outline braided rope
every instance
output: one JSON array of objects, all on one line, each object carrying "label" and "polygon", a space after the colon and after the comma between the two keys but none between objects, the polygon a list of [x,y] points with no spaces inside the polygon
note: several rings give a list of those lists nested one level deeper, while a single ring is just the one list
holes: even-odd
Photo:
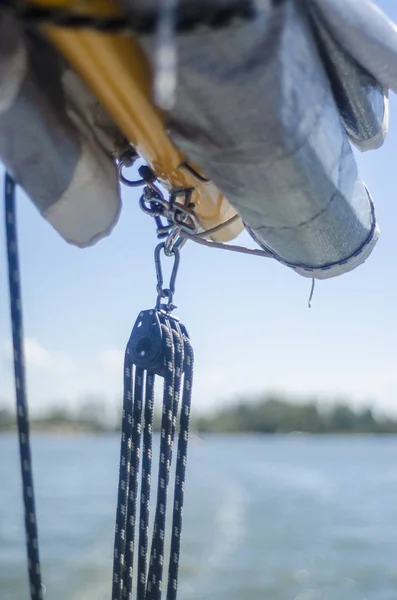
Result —
[{"label": "braided rope", "polygon": [[15,197],[15,183],[10,175],[6,174],[5,181],[5,213],[7,248],[9,284],[11,319],[14,356],[14,365],[17,417],[24,508],[30,594],[32,600],[43,600],[43,587],[41,581],[41,574],[33,481],[32,460],[30,446],[30,433],[23,345],[23,326],[18,249]]},{"label": "braided rope", "polygon": [[[132,355],[133,332],[127,345],[124,373],[124,397],[120,459],[119,496],[116,520],[113,584],[113,600],[132,600],[135,562],[137,563],[137,600],[159,600],[162,595],[166,530],[167,500],[174,441],[179,416],[179,433],[172,514],[171,551],[168,572],[167,600],[175,600],[177,589],[183,502],[193,369],[193,352],[186,329],[175,319],[163,311],[157,311],[163,346],[163,367],[160,373],[164,380],[157,495],[149,560],[148,560],[153,432],[153,407],[155,374],[133,364]],[[138,479],[140,460],[142,460],[139,521],[137,517]],[[138,557],[134,557],[136,522],[139,522]],[[182,406],[179,411],[180,397]]]},{"label": "braided rope", "polygon": [[184,490],[186,473],[187,457],[188,438],[190,419],[190,412],[192,392],[193,370],[194,357],[193,350],[189,337],[185,328],[182,324],[180,327],[181,338],[183,341],[183,371],[184,375],[182,400],[181,402],[179,435],[177,455],[175,484],[174,491],[172,532],[170,554],[168,587],[167,590],[167,600],[175,600],[177,592],[182,522],[182,514],[184,498]]},{"label": "braided rope", "polygon": [[127,345],[124,361],[124,397],[122,413],[122,426],[120,455],[119,478],[114,549],[113,578],[112,596],[113,600],[120,600],[122,597],[122,591],[125,563],[126,539],[127,513],[129,473],[131,462],[132,426],[132,395],[133,373],[132,363],[130,357],[130,350]]},{"label": "braided rope", "polygon": [[127,510],[126,539],[126,565],[124,570],[123,593],[123,597],[130,599],[132,596],[133,574],[133,569],[135,546],[135,531],[137,500],[138,492],[141,437],[142,427],[143,391],[143,379],[144,373],[142,368],[136,368],[135,373],[134,400],[132,420],[131,453],[131,459],[129,472]]},{"label": "braided rope", "polygon": [[163,574],[166,518],[168,485],[172,456],[172,438],[174,414],[176,401],[175,376],[176,372],[175,351],[170,323],[165,315],[161,315],[161,326],[164,334],[165,346],[164,358],[165,362],[164,387],[160,442],[160,453],[158,479],[157,500],[154,521],[154,529],[150,557],[149,570],[147,578],[147,585],[146,600],[156,600],[161,596]]},{"label": "braided rope", "polygon": [[[10,13],[29,26],[58,26],[63,28],[92,30],[110,34],[129,34],[133,33],[147,35],[155,33],[158,27],[159,15],[144,15],[134,14],[129,17],[123,16],[118,17],[87,14],[79,12],[72,12],[68,9],[30,5],[12,0],[2,0],[0,9]],[[178,10],[175,25],[175,31],[179,33],[187,33],[192,32],[199,28],[206,27],[217,30],[229,27],[240,21],[251,20],[255,13],[254,2],[250,0],[237,0],[230,5],[211,11],[209,4],[206,10],[201,10],[193,15]]]},{"label": "braided rope", "polygon": [[152,453],[153,431],[154,401],[154,375],[147,372],[146,379],[145,410],[144,415],[145,426],[143,433],[142,463],[141,484],[140,516],[139,525],[139,544],[138,567],[137,598],[144,598],[146,593],[146,583],[148,559],[149,529],[150,502],[151,490]]}]

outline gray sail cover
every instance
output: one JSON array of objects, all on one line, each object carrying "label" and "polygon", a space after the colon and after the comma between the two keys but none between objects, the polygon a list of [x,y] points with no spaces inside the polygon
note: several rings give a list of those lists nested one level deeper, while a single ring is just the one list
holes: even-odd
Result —
[{"label": "gray sail cover", "polygon": [[[365,0],[258,0],[256,18],[216,30],[202,28],[175,36],[178,62],[175,102],[167,116],[167,128],[174,142],[214,181],[238,211],[251,235],[279,261],[307,277],[331,278],[353,269],[367,259],[378,239],[374,205],[356,166],[351,144],[364,151],[380,148],[388,131],[388,90],[397,91],[397,29],[372,1]],[[120,136],[76,76],[52,56],[52,71],[40,68],[40,42],[25,35],[15,22],[13,36],[6,34],[11,30],[4,17],[0,19],[0,158],[46,217],[67,240],[80,246],[89,245],[110,231],[118,216],[120,204],[114,159],[120,146]],[[123,0],[130,14],[156,12],[159,0]],[[156,60],[156,38],[151,36],[140,39],[150,59]],[[180,10],[204,10],[202,0],[179,0]],[[211,10],[231,4],[233,0],[212,0]]]},{"label": "gray sail cover", "polygon": [[81,247],[88,246],[110,233],[119,216],[121,204],[118,189],[118,180],[115,160],[123,141],[118,131],[83,83],[45,40],[32,33],[24,33],[16,21],[0,12],[0,160],[33,201],[41,213],[62,236],[66,241]]}]

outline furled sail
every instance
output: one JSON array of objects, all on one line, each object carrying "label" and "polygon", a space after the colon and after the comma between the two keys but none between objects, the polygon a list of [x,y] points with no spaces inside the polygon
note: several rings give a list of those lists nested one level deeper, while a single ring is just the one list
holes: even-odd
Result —
[{"label": "furled sail", "polygon": [[[256,3],[253,17],[233,20],[221,28],[209,26],[177,29],[174,33],[177,61],[175,101],[166,115],[166,129],[173,142],[210,178],[238,212],[251,236],[277,260],[307,277],[326,278],[349,272],[368,258],[379,236],[373,201],[359,174],[351,143],[363,152],[381,147],[388,130],[388,90],[397,91],[397,28],[371,0],[265,0]],[[111,231],[121,209],[115,161],[126,141],[91,92],[54,49],[38,35],[28,33],[14,18],[0,13],[0,158],[45,216],[65,239],[80,246],[90,245]],[[214,0],[206,5],[200,0],[179,0],[178,10],[192,22],[199,22],[206,10],[232,13],[237,0]],[[132,23],[161,16],[159,0],[122,0]],[[154,64],[158,57],[157,32],[153,31],[137,35],[148,58]]]}]

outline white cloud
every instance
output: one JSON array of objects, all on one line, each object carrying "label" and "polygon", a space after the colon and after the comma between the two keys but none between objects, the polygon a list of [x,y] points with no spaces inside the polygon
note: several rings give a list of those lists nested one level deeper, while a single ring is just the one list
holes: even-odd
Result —
[{"label": "white cloud", "polygon": [[[240,364],[235,359],[214,364],[202,360],[197,361],[193,394],[193,404],[196,410],[219,406],[241,394],[245,396],[272,390],[278,390],[297,398],[311,394],[320,398],[334,398],[339,396],[349,398],[356,406],[371,401],[380,409],[397,413],[397,374],[390,364],[369,370],[347,364],[331,370],[329,365],[319,365],[314,369],[290,368],[286,377],[285,364],[251,361]],[[110,404],[120,403],[122,394],[124,349],[112,345],[104,346],[77,361],[73,356],[51,351],[35,338],[26,338],[25,347],[29,393],[32,406],[42,407],[61,398],[75,406],[84,397],[91,394],[99,394],[107,398]],[[14,395],[11,345],[0,347],[1,363],[1,397],[12,399]],[[159,382],[157,392],[161,395],[161,386]]]},{"label": "white cloud", "polygon": [[[45,371],[49,371],[61,375],[71,374],[75,367],[74,360],[69,356],[62,353],[55,353],[48,351],[37,339],[27,337],[24,341],[24,347],[25,361],[27,369],[39,369]],[[12,347],[11,342],[3,344],[2,353],[2,358],[9,363],[12,359]]]},{"label": "white cloud", "polygon": [[[79,366],[72,357],[64,353],[52,352],[43,346],[37,339],[27,337],[24,341],[24,349],[26,369],[28,400],[33,410],[60,399],[67,400],[74,397],[79,390],[81,371]],[[13,353],[11,340],[0,346],[0,364],[1,368],[0,379],[0,402],[14,402],[14,393]]]},{"label": "white cloud", "polygon": [[120,373],[124,360],[124,352],[122,349],[112,346],[107,347],[103,347],[99,352],[99,361],[102,366],[106,369]]},{"label": "white cloud", "polygon": [[28,368],[35,368],[45,370],[61,376],[72,374],[75,369],[75,363],[72,357],[58,352],[51,352],[44,348],[35,338],[26,338],[24,347],[25,351],[25,358]]},{"label": "white cloud", "polygon": [[32,338],[26,338],[24,345],[25,355],[25,359],[28,365],[32,367],[47,368],[49,367],[52,361],[51,358],[51,354],[36,340]]},{"label": "white cloud", "polygon": [[240,396],[256,395],[272,391],[300,400],[311,396],[325,402],[344,398],[358,407],[369,403],[386,412],[397,414],[397,371],[390,364],[380,368],[368,369],[353,367],[347,363],[344,368],[331,368],[326,364],[316,369],[302,369],[296,366],[287,370],[284,364],[273,362],[258,364],[253,361],[238,365],[238,363],[213,365],[196,363],[193,403],[197,409],[216,407]]}]

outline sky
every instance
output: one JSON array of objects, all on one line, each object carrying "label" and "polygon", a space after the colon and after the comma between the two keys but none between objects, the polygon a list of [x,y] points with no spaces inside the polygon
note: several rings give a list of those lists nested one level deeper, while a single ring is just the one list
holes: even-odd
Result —
[{"label": "sky", "polygon": [[[397,97],[390,98],[390,131],[382,150],[357,156],[360,171],[374,198],[382,237],[366,264],[341,277],[317,283],[312,308],[307,309],[311,282],[272,260],[204,248],[189,242],[183,249],[175,299],[178,308],[177,312],[187,327],[194,343],[196,360],[194,403],[196,410],[212,409],[239,396],[276,392],[285,393],[297,400],[315,396],[323,402],[345,398],[357,406],[372,404],[380,410],[397,414]],[[67,244],[40,215],[22,192],[18,191],[18,214],[29,399],[32,412],[41,410],[53,402],[76,406],[87,396],[101,396],[111,412],[120,404],[124,347],[140,310],[153,307],[156,298],[153,253],[156,242],[154,222],[138,208],[138,191],[123,189],[123,213],[111,236],[89,249],[81,250]],[[0,402],[14,402],[4,228],[0,227]],[[380,4],[397,22],[397,2],[384,0]],[[243,234],[237,241],[253,246],[248,236]]]}]

